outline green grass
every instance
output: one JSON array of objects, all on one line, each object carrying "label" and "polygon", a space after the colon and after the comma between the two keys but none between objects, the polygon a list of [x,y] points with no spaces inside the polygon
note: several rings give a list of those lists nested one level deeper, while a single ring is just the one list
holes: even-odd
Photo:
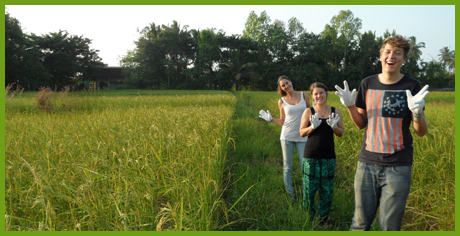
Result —
[{"label": "green grass", "polygon": [[[301,201],[290,204],[285,193],[282,172],[282,157],[279,139],[281,126],[266,122],[258,117],[259,109],[270,110],[274,117],[280,117],[277,105],[280,96],[274,92],[236,92],[238,100],[236,110],[234,131],[236,139],[236,147],[229,156],[229,161],[233,163],[232,176],[236,182],[229,190],[229,201],[234,203],[241,195],[245,194],[232,213],[233,220],[245,219],[229,227],[228,230],[338,230],[345,231],[349,229],[354,211],[354,197],[353,182],[364,130],[358,130],[352,122],[346,110],[335,94],[329,93],[328,104],[340,109],[343,115],[345,132],[342,138],[335,137],[337,161],[333,206],[331,212],[332,224],[323,227],[314,222],[307,222],[307,212],[302,210]],[[426,99],[426,114],[429,124],[429,133],[423,137],[419,137],[413,132],[415,149],[412,185],[404,218],[402,230],[455,230],[455,162],[454,125],[454,93],[431,92]],[[293,180],[297,197],[301,197],[301,172],[298,162],[294,161]],[[376,219],[371,230],[380,230]]]},{"label": "green grass", "polygon": [[[5,231],[40,230],[73,231],[84,230],[127,230],[134,231],[171,230],[315,230],[348,230],[353,216],[354,206],[353,180],[363,135],[352,123],[347,112],[336,96],[330,92],[328,103],[340,109],[344,116],[345,133],[342,138],[335,137],[337,167],[331,225],[320,226],[316,220],[310,222],[306,211],[301,208],[302,182],[299,162],[294,162],[293,180],[298,201],[292,204],[285,193],[282,172],[282,156],[279,138],[281,126],[258,119],[259,109],[270,110],[274,117],[279,117],[277,102],[280,96],[275,92],[237,92],[233,94],[220,91],[147,91],[130,90],[69,93],[52,93],[53,108],[48,113],[37,106],[37,93],[19,93],[5,98]],[[414,162],[412,186],[402,230],[455,230],[455,165],[454,161],[455,101],[453,92],[431,92],[426,99],[426,114],[429,124],[429,133],[423,137],[414,136]],[[372,230],[379,230],[378,224],[374,223]]]}]

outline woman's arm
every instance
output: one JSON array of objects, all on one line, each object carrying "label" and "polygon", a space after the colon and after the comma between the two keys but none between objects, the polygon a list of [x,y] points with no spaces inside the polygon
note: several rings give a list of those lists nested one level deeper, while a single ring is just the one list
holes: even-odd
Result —
[{"label": "woman's arm", "polygon": [[278,104],[280,112],[280,119],[277,119],[273,118],[272,122],[278,124],[282,126],[283,125],[284,125],[285,118],[284,105],[281,99],[278,102]]},{"label": "woman's arm", "polygon": [[335,112],[340,118],[340,119],[337,123],[337,127],[334,129],[333,130],[334,134],[339,137],[342,137],[344,133],[343,118],[341,112],[337,107],[335,110]]},{"label": "woman's arm", "polygon": [[301,119],[301,123],[299,131],[302,138],[303,137],[307,136],[310,134],[315,130],[310,126],[311,109],[306,109],[303,114]]}]

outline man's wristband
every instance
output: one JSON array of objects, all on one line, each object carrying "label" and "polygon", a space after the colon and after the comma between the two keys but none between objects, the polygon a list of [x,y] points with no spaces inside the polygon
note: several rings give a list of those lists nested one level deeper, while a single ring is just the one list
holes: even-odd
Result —
[{"label": "man's wristband", "polygon": [[413,116],[416,118],[421,118],[422,114],[421,112],[419,115],[417,115],[413,113]]}]

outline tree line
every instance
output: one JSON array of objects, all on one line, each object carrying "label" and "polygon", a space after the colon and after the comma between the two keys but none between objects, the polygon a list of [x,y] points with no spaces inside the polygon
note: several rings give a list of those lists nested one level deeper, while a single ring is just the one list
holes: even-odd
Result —
[{"label": "tree line", "polygon": [[48,87],[60,90],[67,86],[74,85],[83,85],[84,81],[90,81],[94,78],[98,77],[100,73],[100,68],[105,66],[98,54],[99,51],[90,48],[91,40],[82,36],[71,35],[66,31],[52,32],[41,36],[31,33],[30,35],[23,33],[19,20],[6,13],[5,16],[5,86],[14,84],[28,90],[37,90],[42,87]]},{"label": "tree line", "polygon": [[[288,75],[298,90],[307,90],[309,85],[317,80],[332,88],[336,84],[346,79],[351,87],[358,87],[360,82],[364,77],[382,72],[379,60],[379,49],[385,38],[396,34],[395,30],[385,32],[381,37],[371,31],[360,33],[362,21],[349,10],[342,10],[332,18],[321,33],[317,34],[307,31],[299,20],[292,16],[287,23],[279,20],[272,21],[265,10],[258,15],[253,11],[248,15],[242,35],[226,35],[225,31],[212,28],[203,30],[189,29],[175,21],[170,25],[157,25],[153,22],[138,32],[140,37],[135,42],[135,48],[127,52],[120,61],[126,79],[122,88],[133,89],[158,89],[275,90],[277,78],[281,75]],[[64,86],[74,82],[97,77],[98,68],[104,66],[97,54],[97,50],[89,50],[90,39],[70,35],[64,31],[41,36],[23,34],[18,21],[6,14],[6,82],[22,81],[32,84],[34,89],[38,86]],[[425,47],[425,43],[417,41],[416,36],[409,36],[412,46],[407,60],[402,69],[402,73],[409,75],[434,88],[455,87],[455,51],[445,47],[439,50],[439,61],[424,62],[421,58],[422,53],[420,49]]]}]

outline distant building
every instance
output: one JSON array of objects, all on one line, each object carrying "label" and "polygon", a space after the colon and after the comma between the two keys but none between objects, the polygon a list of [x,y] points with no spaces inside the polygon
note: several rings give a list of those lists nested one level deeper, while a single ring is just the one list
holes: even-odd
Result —
[{"label": "distant building", "polygon": [[101,74],[99,78],[96,78],[97,81],[105,81],[107,82],[110,89],[114,89],[118,86],[123,84],[125,79],[123,75],[122,74],[122,67],[105,67],[101,68]]}]

